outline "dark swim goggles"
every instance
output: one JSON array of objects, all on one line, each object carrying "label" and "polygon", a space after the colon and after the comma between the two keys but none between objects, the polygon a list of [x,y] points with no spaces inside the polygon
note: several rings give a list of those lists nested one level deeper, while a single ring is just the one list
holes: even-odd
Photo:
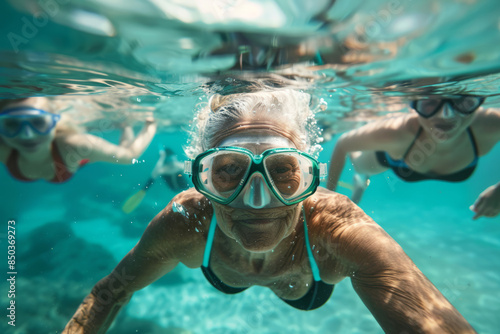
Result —
[{"label": "dark swim goggles", "polygon": [[193,160],[185,161],[185,174],[191,174],[193,183],[197,190],[211,200],[221,204],[229,204],[238,196],[252,175],[256,172],[260,173],[276,197],[285,205],[293,205],[303,200],[315,192],[320,182],[320,178],[326,176],[326,164],[317,162],[314,158],[307,154],[292,148],[278,148],[266,150],[261,155],[254,155],[250,150],[238,147],[221,147],[211,149],[199,155]]},{"label": "dark swim goggles", "polygon": [[454,109],[457,112],[464,115],[469,115],[479,108],[480,105],[484,102],[485,98],[480,96],[466,95],[461,95],[452,98],[440,99],[435,98],[416,100],[411,102],[410,106],[421,116],[425,118],[429,118],[436,114],[442,107],[446,103]]},{"label": "dark swim goggles", "polygon": [[[53,114],[40,109],[25,107],[16,107],[4,110],[0,114],[0,134],[10,138],[17,136],[23,130],[24,126],[28,126],[35,132],[42,135],[48,134],[55,126],[60,117],[60,115]],[[19,111],[30,111],[30,114],[12,114]]]}]

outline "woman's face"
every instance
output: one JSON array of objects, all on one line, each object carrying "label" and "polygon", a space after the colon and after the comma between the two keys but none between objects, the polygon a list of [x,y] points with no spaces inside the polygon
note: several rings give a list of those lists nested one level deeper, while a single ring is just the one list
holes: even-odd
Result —
[{"label": "woman's face", "polygon": [[[425,102],[432,106],[433,103],[439,106],[437,111],[429,117],[423,117],[419,112],[419,122],[424,129],[428,132],[443,140],[448,140],[454,138],[464,132],[470,125],[473,121],[475,116],[475,112],[477,108],[469,114],[465,114],[458,111],[452,103],[438,99],[430,99]],[[461,100],[451,100],[453,102],[458,104]]]},{"label": "woman's face", "polygon": [[27,100],[17,104],[12,104],[5,107],[0,113],[0,135],[5,144],[21,152],[36,152],[44,147],[49,146],[55,136],[55,125],[57,121],[56,115],[41,111],[35,107],[26,104]]},{"label": "woman's face", "polygon": [[[223,205],[213,202],[220,229],[228,236],[234,239],[248,251],[257,252],[265,252],[273,249],[286,237],[293,231],[297,223],[300,212],[300,205],[296,204],[289,206],[284,205],[273,193],[260,173],[253,173],[239,195],[228,205]],[[233,146],[245,148],[256,154],[260,154],[268,149],[277,148],[295,148],[294,144],[288,139],[273,132],[265,130],[256,130],[226,137],[218,146]]]}]

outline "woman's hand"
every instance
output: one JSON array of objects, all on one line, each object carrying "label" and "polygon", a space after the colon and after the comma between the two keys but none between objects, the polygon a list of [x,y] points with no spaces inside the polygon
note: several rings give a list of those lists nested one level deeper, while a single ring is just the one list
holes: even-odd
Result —
[{"label": "woman's hand", "polygon": [[481,193],[475,202],[470,208],[475,214],[473,218],[475,220],[482,216],[489,217],[493,217],[497,216],[500,212],[500,183],[489,187]]},{"label": "woman's hand", "polygon": [[145,125],[147,125],[148,126],[153,124],[157,122],[156,121],[154,118],[155,117],[149,116],[145,119]]}]

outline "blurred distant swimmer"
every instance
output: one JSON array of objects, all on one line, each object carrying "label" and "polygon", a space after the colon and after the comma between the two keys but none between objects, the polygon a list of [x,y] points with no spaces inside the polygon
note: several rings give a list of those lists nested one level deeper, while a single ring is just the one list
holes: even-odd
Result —
[{"label": "blurred distant swimmer", "polygon": [[188,178],[184,173],[184,166],[183,162],[179,161],[175,153],[170,148],[161,148],[159,152],[160,156],[149,178],[141,189],[127,199],[122,208],[125,213],[130,213],[137,208],[142,201],[146,194],[146,192],[154,183],[157,178],[160,177],[164,180],[169,188],[176,193],[189,188],[190,184]]},{"label": "blurred distant swimmer", "polygon": [[91,162],[106,162],[120,164],[131,164],[133,160],[141,156],[152,140],[156,132],[156,122],[151,118],[146,120],[144,127],[136,137],[132,128],[128,126],[123,129],[122,137],[118,146],[99,137],[79,131],[76,127],[60,121],[61,115],[49,110],[50,104],[48,99],[44,97],[32,97],[23,99],[7,100],[0,100],[0,162],[5,164],[10,174],[16,179],[23,181],[43,180],[54,183],[61,183],[66,181],[82,166]]},{"label": "blurred distant swimmer", "polygon": [[[466,94],[458,95],[431,95],[412,101],[410,105],[414,112],[373,122],[343,134],[337,142],[331,158],[332,163],[329,172],[327,188],[334,191],[337,186],[345,186],[339,180],[348,155],[356,171],[351,199],[357,204],[360,200],[369,183],[369,177],[391,169],[401,179],[407,182],[414,182],[428,180],[437,180],[451,182],[465,181],[472,175],[481,157],[489,153],[500,140],[500,110],[493,108],[480,108],[486,98],[482,96]],[[497,178],[494,184],[484,190],[470,208],[474,213],[473,220],[482,217],[496,217],[500,212],[500,183]]]}]

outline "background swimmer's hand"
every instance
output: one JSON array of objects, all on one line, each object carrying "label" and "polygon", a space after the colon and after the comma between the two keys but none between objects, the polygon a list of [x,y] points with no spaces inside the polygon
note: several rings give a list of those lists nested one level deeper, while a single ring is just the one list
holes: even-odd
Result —
[{"label": "background swimmer's hand", "polygon": [[500,183],[489,187],[480,194],[478,198],[475,203],[469,208],[476,213],[473,218],[475,220],[482,216],[489,217],[493,217],[497,216],[500,212]]},{"label": "background swimmer's hand", "polygon": [[164,148],[162,148],[159,150],[159,154],[161,161],[164,161],[166,157],[166,152]]},{"label": "background swimmer's hand", "polygon": [[147,117],[145,120],[145,124],[146,126],[149,125],[156,123],[156,120],[151,116]]}]

